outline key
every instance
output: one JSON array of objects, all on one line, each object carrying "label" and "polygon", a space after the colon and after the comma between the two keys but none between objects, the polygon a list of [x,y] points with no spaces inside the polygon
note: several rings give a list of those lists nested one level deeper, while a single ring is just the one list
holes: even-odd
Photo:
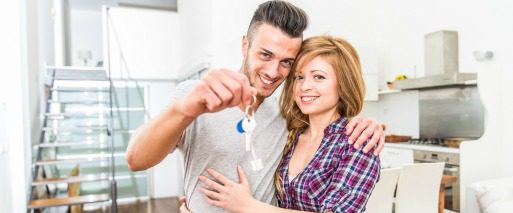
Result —
[{"label": "key", "polygon": [[245,145],[246,151],[250,151],[251,147],[251,145],[250,147],[253,130],[254,130],[256,126],[256,122],[254,118],[252,117],[245,117],[242,123],[242,128],[244,129],[245,133],[246,140],[245,141]]},{"label": "key", "polygon": [[261,159],[257,158],[253,145],[255,144],[251,144],[251,149],[252,159],[254,159],[250,162],[253,171],[258,171],[262,169],[263,169],[263,164]]}]

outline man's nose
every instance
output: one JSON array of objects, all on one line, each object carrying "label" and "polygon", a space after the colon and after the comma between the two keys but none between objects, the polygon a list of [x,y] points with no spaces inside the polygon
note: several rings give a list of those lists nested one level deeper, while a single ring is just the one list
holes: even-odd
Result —
[{"label": "man's nose", "polygon": [[269,61],[266,65],[266,72],[267,77],[272,78],[276,78],[278,76],[279,70],[279,61],[275,61],[273,60],[274,61]]}]

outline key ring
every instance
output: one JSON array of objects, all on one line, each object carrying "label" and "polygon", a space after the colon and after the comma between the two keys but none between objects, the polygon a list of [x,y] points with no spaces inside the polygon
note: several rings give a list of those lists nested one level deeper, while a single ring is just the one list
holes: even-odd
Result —
[{"label": "key ring", "polygon": [[248,119],[252,119],[250,118],[254,115],[254,111],[253,110],[251,116],[249,113],[249,109],[252,109],[252,107],[256,102],[256,97],[255,95],[251,96],[253,97],[253,102],[251,104],[247,105],[245,110],[245,114]]},{"label": "key ring", "polygon": [[[236,128],[239,133],[244,133],[245,131],[245,130],[242,125],[242,123],[244,119],[245,118],[247,121],[251,121],[254,114],[253,106],[256,102],[256,96],[253,95],[253,102],[250,104],[246,106],[245,110],[244,118],[237,123]],[[250,114],[249,115],[250,109],[252,109],[252,113]]]}]

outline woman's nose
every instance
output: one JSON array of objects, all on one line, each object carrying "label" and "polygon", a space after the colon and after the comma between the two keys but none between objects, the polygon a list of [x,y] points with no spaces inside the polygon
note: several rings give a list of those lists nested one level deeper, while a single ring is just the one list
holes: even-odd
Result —
[{"label": "woman's nose", "polygon": [[311,86],[312,88],[312,83],[310,78],[306,77],[303,80],[302,84],[301,85],[301,90],[303,91],[307,91],[312,89]]}]

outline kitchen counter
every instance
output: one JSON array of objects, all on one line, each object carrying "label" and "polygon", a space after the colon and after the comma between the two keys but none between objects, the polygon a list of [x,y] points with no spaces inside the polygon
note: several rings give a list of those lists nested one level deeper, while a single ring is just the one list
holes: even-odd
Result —
[{"label": "kitchen counter", "polygon": [[401,143],[385,143],[385,147],[396,148],[408,149],[417,150],[432,151],[439,152],[452,153],[459,154],[459,149],[457,148],[444,147],[431,145],[426,145],[412,144],[405,142]]}]

